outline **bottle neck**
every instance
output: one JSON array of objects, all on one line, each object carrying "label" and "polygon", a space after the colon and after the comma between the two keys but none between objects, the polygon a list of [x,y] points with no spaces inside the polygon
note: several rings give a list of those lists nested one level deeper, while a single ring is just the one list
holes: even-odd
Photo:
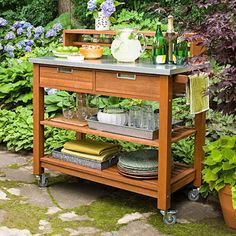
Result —
[{"label": "bottle neck", "polygon": [[156,36],[163,36],[162,32],[161,25],[158,25],[156,31]]}]

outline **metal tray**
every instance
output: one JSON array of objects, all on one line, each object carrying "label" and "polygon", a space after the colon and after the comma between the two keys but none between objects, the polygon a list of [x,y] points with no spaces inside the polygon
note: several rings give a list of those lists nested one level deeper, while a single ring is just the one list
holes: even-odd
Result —
[{"label": "metal tray", "polygon": [[62,153],[61,150],[63,148],[60,148],[53,150],[52,155],[53,159],[54,158],[68,162],[70,162],[94,169],[103,170],[108,168],[117,164],[118,160],[118,155],[115,155],[107,160],[103,162],[99,162],[95,160],[91,160],[84,158],[68,154]]},{"label": "metal tray", "polygon": [[[150,140],[157,139],[158,137],[159,129],[155,130],[149,130],[140,128],[125,126],[116,125],[112,124],[102,123],[98,121],[96,116],[93,116],[87,119],[88,125],[88,127],[92,129],[104,131],[112,133],[125,135],[128,136],[146,139]],[[173,126],[182,124],[182,121],[174,121],[173,124]]]}]

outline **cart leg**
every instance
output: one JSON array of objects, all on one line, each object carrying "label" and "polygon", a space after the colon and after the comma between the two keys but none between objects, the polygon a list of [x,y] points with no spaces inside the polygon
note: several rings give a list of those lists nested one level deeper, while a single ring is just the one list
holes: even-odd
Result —
[{"label": "cart leg", "polygon": [[159,132],[159,146],[158,169],[158,208],[165,211],[170,208],[171,180],[171,162],[172,164],[171,155],[171,140],[172,118],[172,81],[171,77],[165,76],[160,76],[160,99]]},{"label": "cart leg", "polygon": [[41,174],[36,176],[38,182],[38,186],[42,188],[48,187],[49,181],[49,176],[46,174]]},{"label": "cart leg", "polygon": [[203,168],[204,152],[203,147],[205,144],[205,137],[206,129],[205,125],[206,121],[206,112],[205,112],[195,115],[195,126],[196,132],[195,136],[194,153],[194,167],[196,171],[196,176],[193,184],[194,184],[195,187],[200,187],[202,183],[202,173],[201,173]]},{"label": "cart leg", "polygon": [[39,74],[40,72],[39,65],[35,64],[34,67],[34,79],[33,88],[34,92],[33,103],[33,108],[34,112],[33,119],[34,123],[33,126],[34,132],[33,145],[33,149],[34,169],[34,173],[35,175],[39,175],[43,173],[44,169],[41,167],[40,158],[44,156],[44,126],[40,125],[40,121],[44,120],[44,89],[39,87],[39,79],[40,75]]}]

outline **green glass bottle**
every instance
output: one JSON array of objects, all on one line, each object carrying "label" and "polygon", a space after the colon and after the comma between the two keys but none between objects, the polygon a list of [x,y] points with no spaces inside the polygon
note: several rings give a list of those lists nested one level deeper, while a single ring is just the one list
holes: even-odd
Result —
[{"label": "green glass bottle", "polygon": [[184,63],[186,60],[188,56],[188,43],[184,40],[182,39],[184,38],[179,37],[175,43],[175,48],[174,52],[175,58],[175,63],[180,65],[184,64]]},{"label": "green glass bottle", "polygon": [[158,23],[157,26],[156,34],[154,39],[152,53],[153,64],[165,64],[166,62],[166,43],[164,38],[163,35],[161,27],[161,23]]}]

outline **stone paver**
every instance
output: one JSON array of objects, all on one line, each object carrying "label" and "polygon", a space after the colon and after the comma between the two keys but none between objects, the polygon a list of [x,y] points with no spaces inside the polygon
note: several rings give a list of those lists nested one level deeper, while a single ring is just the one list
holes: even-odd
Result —
[{"label": "stone paver", "polygon": [[43,234],[47,234],[52,233],[52,230],[51,223],[45,220],[40,220],[39,225],[39,229]]},{"label": "stone paver", "polygon": [[18,169],[14,169],[4,168],[3,170],[6,175],[6,179],[14,181],[16,181],[28,183],[33,183],[35,182],[35,178],[31,171],[28,170],[22,167]]},{"label": "stone paver", "polygon": [[45,214],[49,215],[52,215],[57,213],[61,211],[61,209],[57,207],[53,206],[54,207],[49,207],[47,213]]},{"label": "stone paver", "polygon": [[20,188],[21,193],[21,197],[22,196],[29,198],[25,201],[33,205],[35,205],[41,207],[53,207],[54,205],[48,193],[46,188],[40,188],[36,185],[28,184],[26,184]]},{"label": "stone paver", "polygon": [[128,224],[128,225],[123,227],[118,231],[112,232],[112,236],[135,236],[139,235],[156,236],[163,236],[166,234],[162,234],[152,226],[148,224],[144,221],[135,221]]},{"label": "stone paver", "polygon": [[130,214],[126,214],[125,216],[118,220],[118,224],[126,224],[132,221],[138,220],[143,218],[143,215],[141,213],[137,212]]},{"label": "stone paver", "polygon": [[16,196],[20,196],[20,189],[15,188],[11,188],[6,190],[11,194]]},{"label": "stone paver", "polygon": [[[51,193],[56,200],[60,207],[65,208],[73,208],[78,207],[82,205],[88,205],[99,198],[99,197],[104,195],[105,193],[104,188],[100,185],[94,183],[84,182],[81,182],[77,183],[62,183],[58,185],[54,185],[50,187],[51,191]],[[67,200],[70,199],[69,201]]]},{"label": "stone paver", "polygon": [[6,193],[4,191],[0,190],[0,200],[9,200],[9,198],[8,198]]},{"label": "stone paver", "polygon": [[204,204],[200,202],[194,202],[186,201],[182,201],[176,205],[176,209],[178,210],[177,216],[178,222],[184,222],[186,223],[190,221],[195,222],[203,220],[207,218],[216,218],[220,216],[219,211],[215,209],[214,208],[213,206],[208,204]]},{"label": "stone paver", "polygon": [[68,231],[70,236],[73,236],[82,235],[80,234],[85,235],[89,235],[94,234],[100,232],[100,230],[93,227],[78,227],[76,230],[74,229],[67,228],[64,230]]},{"label": "stone paver", "polygon": [[29,162],[27,161],[31,158],[30,156],[26,156],[26,157],[13,153],[5,151],[0,151],[1,160],[0,163],[0,168],[7,167],[10,165],[14,164],[18,164],[20,166],[26,165]]},{"label": "stone paver", "polygon": [[0,236],[30,236],[32,235],[29,230],[25,229],[23,230],[16,229],[14,228],[10,229],[7,227],[3,227],[5,226],[1,227],[0,228]]},{"label": "stone paver", "polygon": [[60,214],[59,217],[62,221],[93,221],[93,219],[85,215],[78,215],[74,212],[68,212],[66,213]]}]

